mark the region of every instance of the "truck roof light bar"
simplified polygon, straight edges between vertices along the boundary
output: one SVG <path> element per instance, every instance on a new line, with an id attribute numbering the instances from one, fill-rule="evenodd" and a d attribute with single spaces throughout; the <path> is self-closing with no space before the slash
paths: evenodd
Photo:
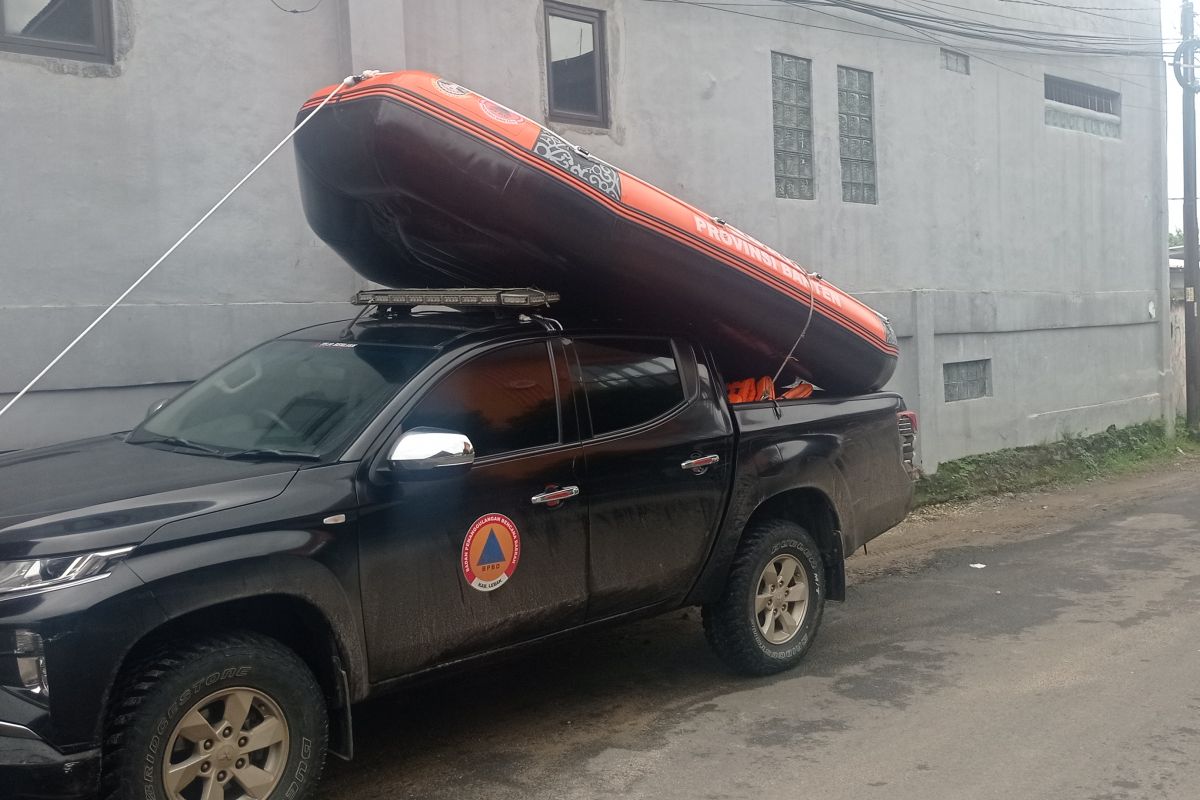
<path id="1" fill-rule="evenodd" d="M 427 305 L 457 308 L 507 308 L 522 309 L 546 307 L 560 299 L 559 293 L 529 288 L 517 289 L 465 288 L 461 289 L 392 289 L 360 291 L 351 299 L 351 303 L 358 306 L 379 306 L 410 307 Z"/>

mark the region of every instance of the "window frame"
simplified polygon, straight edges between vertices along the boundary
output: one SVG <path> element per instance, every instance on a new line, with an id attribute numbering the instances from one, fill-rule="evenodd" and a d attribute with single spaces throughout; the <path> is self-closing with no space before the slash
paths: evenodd
<path id="1" fill-rule="evenodd" d="M 657 426 L 686 409 L 693 399 L 694 392 L 684 367 L 686 362 L 682 357 L 680 345 L 676 339 L 668 336 L 611 334 L 585 335 L 569 337 L 572 345 L 568 348 L 571 377 L 580 419 L 580 440 L 586 444 L 635 434 Z M 679 380 L 681 393 L 680 401 L 656 416 L 630 426 L 596 434 L 586 384 L 583 378 L 582 360 L 573 344 L 581 341 L 590 343 L 652 341 L 665 341 L 669 346 Z"/>
<path id="2" fill-rule="evenodd" d="M 946 47 L 940 47 L 940 53 L 941 69 L 952 73 L 971 76 L 970 55 L 961 51 Z M 959 69 L 950 66 L 951 61 L 955 64 L 960 64 L 965 68 Z"/>
<path id="3" fill-rule="evenodd" d="M 1044 100 L 1074 107 L 1091 113 L 1102 114 L 1120 119 L 1122 118 L 1122 97 L 1121 92 L 1103 87 L 1078 81 L 1044 72 Z M 1072 91 L 1091 95 L 1098 101 L 1107 102 L 1111 109 L 1107 111 L 1074 102 L 1067 100 L 1062 100 L 1049 96 L 1056 91 L 1071 92 Z"/>
<path id="4" fill-rule="evenodd" d="M 553 0 L 543 0 L 543 17 L 545 52 L 545 75 L 547 83 L 547 118 L 552 121 L 602 128 L 610 128 L 610 113 L 608 91 L 608 71 L 606 21 L 606 14 L 603 10 L 571 5 Z M 593 35 L 593 52 L 597 54 L 595 61 L 596 71 L 596 90 L 599 108 L 595 114 L 566 111 L 555 108 L 554 88 L 550 25 L 551 15 L 592 25 Z"/>
<path id="5" fill-rule="evenodd" d="M 986 357 L 942 362 L 943 382 L 943 404 L 980 400 L 994 397 L 992 361 L 991 355 Z M 968 365 L 981 365 L 981 379 L 982 384 L 981 393 L 964 396 L 951 397 L 951 386 L 960 388 L 968 385 L 966 381 L 960 380 L 948 381 L 947 368 L 964 367 Z"/>
<path id="6" fill-rule="evenodd" d="M 113 20 L 113 0 L 91 0 L 94 28 L 96 32 L 95 43 L 88 45 L 40 39 L 36 37 L 8 34 L 4 22 L 4 12 L 5 0 L 0 0 L 0 51 L 78 61 L 106 64 L 114 64 L 115 54 Z"/>

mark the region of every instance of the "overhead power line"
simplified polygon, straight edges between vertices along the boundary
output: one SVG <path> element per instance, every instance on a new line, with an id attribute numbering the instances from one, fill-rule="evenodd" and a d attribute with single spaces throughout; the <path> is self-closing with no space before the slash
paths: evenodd
<path id="1" fill-rule="evenodd" d="M 1091 55 L 1143 56 L 1163 57 L 1165 41 L 1159 37 L 1119 37 L 1089 34 L 1074 34 L 991 24 L 985 22 L 878 6 L 857 0 L 778 0 L 781 4 L 801 8 L 810 8 L 817 5 L 833 7 L 915 29 L 985 42 L 1052 53 Z"/>

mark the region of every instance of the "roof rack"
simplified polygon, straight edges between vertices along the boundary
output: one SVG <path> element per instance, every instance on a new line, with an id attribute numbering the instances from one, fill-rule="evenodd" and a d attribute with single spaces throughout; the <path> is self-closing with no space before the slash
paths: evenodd
<path id="1" fill-rule="evenodd" d="M 485 288 L 464 288 L 460 289 L 391 289 L 358 291 L 350 300 L 353 305 L 364 306 L 414 307 L 428 305 L 455 308 L 502 308 L 525 309 L 547 307 L 561 298 L 558 293 L 529 288 L 509 289 Z"/>

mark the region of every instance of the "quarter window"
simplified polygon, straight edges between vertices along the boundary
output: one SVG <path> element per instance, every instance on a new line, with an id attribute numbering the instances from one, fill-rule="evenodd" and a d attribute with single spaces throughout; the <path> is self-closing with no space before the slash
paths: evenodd
<path id="1" fill-rule="evenodd" d="M 579 363 L 579 382 L 583 385 L 592 424 L 592 435 L 597 436 L 643 424 L 663 415 L 684 401 L 683 388 L 671 344 L 665 339 L 627 340 L 597 339 L 574 341 Z"/>
<path id="2" fill-rule="evenodd" d="M 545 5 L 549 108 L 550 119 L 568 122 L 577 122 L 603 127 L 608 125 L 607 83 L 606 68 L 604 12 L 548 1 Z"/>
<path id="3" fill-rule="evenodd" d="M 112 0 L 0 0 L 0 50 L 78 60 L 111 63 L 113 59 L 112 44 Z"/>
<path id="4" fill-rule="evenodd" d="M 558 402 L 548 346 L 544 341 L 510 347 L 481 356 L 458 368 L 433 388 L 406 417 L 403 428 L 432 427 L 452 430 L 466 435 L 473 443 L 477 456 L 481 457 L 555 444 L 560 441 Z"/>

